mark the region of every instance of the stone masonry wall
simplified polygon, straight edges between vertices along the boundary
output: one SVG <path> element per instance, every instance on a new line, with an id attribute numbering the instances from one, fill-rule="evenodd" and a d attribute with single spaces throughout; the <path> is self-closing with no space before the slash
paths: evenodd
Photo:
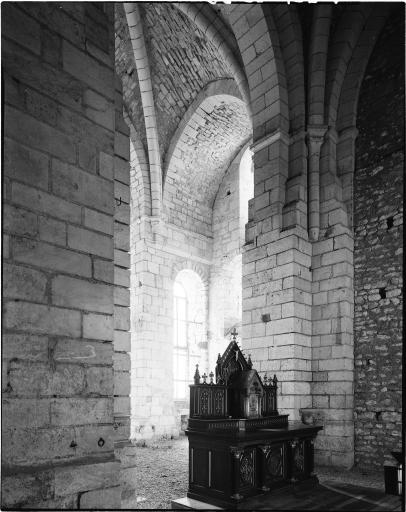
<path id="1" fill-rule="evenodd" d="M 402 350 L 402 260 L 404 144 L 404 15 L 394 16 L 386 25 L 371 57 L 362 86 L 360 94 L 357 125 L 359 134 L 356 144 L 356 165 L 354 185 L 355 283 L 354 355 L 355 359 L 355 463 L 361 467 L 382 467 L 384 462 L 393 462 L 390 451 L 401 450 Z"/>
<path id="2" fill-rule="evenodd" d="M 2 7 L 2 45 L 4 92 L 4 127 L 3 308 L 3 404 L 2 507 L 89 508 L 120 508 L 119 464 L 114 457 L 113 444 L 113 228 L 114 203 L 112 165 L 114 150 L 114 40 L 108 27 L 114 25 L 112 4 L 60 3 L 6 3 Z"/>
<path id="3" fill-rule="evenodd" d="M 213 263 L 210 276 L 210 334 L 211 358 L 210 365 L 213 369 L 219 352 L 223 353 L 229 341 L 225 340 L 225 331 L 237 323 L 241 325 L 241 314 L 242 272 L 241 249 L 244 242 L 240 228 L 240 192 L 239 188 L 240 182 L 239 169 L 242 152 L 241 150 L 231 164 L 224 176 L 216 197 L 213 209 Z"/>
<path id="4" fill-rule="evenodd" d="M 153 235 L 149 218 L 132 223 L 131 248 L 132 267 L 131 280 L 131 351 L 132 365 L 131 388 L 131 438 L 135 440 L 164 436 L 179 435 L 180 425 L 175 424 L 175 415 L 173 389 L 173 284 L 179 270 L 189 269 L 198 273 L 204 283 L 208 283 L 208 270 L 211 259 L 211 240 L 171 225 L 161 225 L 161 234 Z M 203 360 L 201 369 L 207 373 L 207 361 Z"/>
<path id="5" fill-rule="evenodd" d="M 115 206 L 114 229 L 114 318 L 114 415 L 115 421 L 114 425 L 117 442 L 127 442 L 130 436 L 130 347 L 130 269 L 130 169 L 130 150 L 129 129 L 123 118 L 123 99 L 121 83 L 116 75 L 115 118 L 114 192 Z"/>
<path id="6" fill-rule="evenodd" d="M 208 281 L 208 268 L 212 255 L 212 239 L 162 221 L 156 233 L 151 229 L 154 219 L 144 213 L 143 204 L 148 201 L 149 189 L 145 184 L 142 175 L 143 170 L 134 146 L 132 148 L 130 181 L 131 199 L 130 251 L 131 256 L 131 436 L 133 440 L 146 439 L 164 435 L 169 436 L 178 434 L 181 425 L 175 425 L 175 413 L 173 397 L 173 340 L 172 336 L 173 316 L 173 286 L 177 273 L 183 269 L 191 269 L 198 273 L 203 281 Z"/>

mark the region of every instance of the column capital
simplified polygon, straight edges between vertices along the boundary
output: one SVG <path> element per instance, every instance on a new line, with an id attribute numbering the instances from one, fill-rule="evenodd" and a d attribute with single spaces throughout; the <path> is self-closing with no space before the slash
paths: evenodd
<path id="1" fill-rule="evenodd" d="M 323 143 L 325 134 L 327 133 L 328 127 L 327 125 L 308 125 L 307 128 L 306 135 L 307 141 L 311 144 L 316 144 L 320 146 Z"/>

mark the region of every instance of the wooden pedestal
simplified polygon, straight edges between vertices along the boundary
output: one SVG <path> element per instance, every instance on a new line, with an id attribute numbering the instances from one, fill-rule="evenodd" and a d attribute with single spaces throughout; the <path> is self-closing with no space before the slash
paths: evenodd
<path id="1" fill-rule="evenodd" d="M 322 426 L 308 426 L 298 422 L 290 422 L 286 428 L 264 429 L 249 432 L 219 433 L 198 432 L 190 430 L 186 431 L 189 441 L 189 486 L 187 497 L 221 507 L 236 509 L 248 498 L 274 492 L 279 489 L 295 484 L 312 485 L 319 482 L 313 473 L 313 441 Z"/>

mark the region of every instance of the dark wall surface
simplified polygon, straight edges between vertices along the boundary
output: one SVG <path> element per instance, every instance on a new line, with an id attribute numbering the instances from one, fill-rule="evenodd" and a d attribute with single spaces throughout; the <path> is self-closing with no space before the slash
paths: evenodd
<path id="1" fill-rule="evenodd" d="M 354 344 L 355 370 L 355 464 L 361 467 L 381 468 L 384 462 L 394 462 L 389 452 L 401 448 L 401 388 L 402 336 L 403 184 L 404 162 L 404 17 L 403 6 L 399 6 L 393 12 L 378 40 L 370 59 L 361 89 L 358 107 L 357 127 L 359 131 L 356 147 L 356 165 L 354 181 L 354 224 L 355 246 L 354 254 L 355 276 L 354 284 L 355 292 Z"/>

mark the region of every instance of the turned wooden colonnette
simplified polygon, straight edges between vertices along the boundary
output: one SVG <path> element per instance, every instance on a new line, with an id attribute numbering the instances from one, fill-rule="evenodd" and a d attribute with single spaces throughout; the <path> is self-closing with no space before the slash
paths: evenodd
<path id="1" fill-rule="evenodd" d="M 236 509 L 248 498 L 274 492 L 279 489 L 297 484 L 312 485 L 319 482 L 313 472 L 313 442 L 321 426 L 310 426 L 297 422 L 288 422 L 288 415 L 277 414 L 277 380 L 275 376 L 268 381 L 266 377 L 262 380 L 252 365 L 250 358 L 246 360 L 234 337 L 223 355 L 218 358 L 215 372 L 216 382 L 212 382 L 215 374 L 200 377 L 197 366 L 193 385 L 190 385 L 190 416 L 186 432 L 189 442 L 189 482 L 188 497 L 217 506 Z"/>

